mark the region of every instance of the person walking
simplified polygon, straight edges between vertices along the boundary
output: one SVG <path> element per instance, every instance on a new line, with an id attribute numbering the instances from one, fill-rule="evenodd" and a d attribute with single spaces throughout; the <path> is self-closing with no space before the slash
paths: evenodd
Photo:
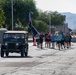
<path id="1" fill-rule="evenodd" d="M 72 40 L 71 34 L 69 34 L 69 47 L 71 47 L 71 38 Z"/>
<path id="2" fill-rule="evenodd" d="M 61 48 L 62 50 L 64 46 L 65 49 L 64 39 L 65 41 L 65 34 L 64 36 L 63 32 L 61 32 L 62 37 L 61 42 Z"/>
<path id="3" fill-rule="evenodd" d="M 61 49 L 61 45 L 62 35 L 60 30 L 58 33 L 58 35 L 56 39 L 59 51 Z"/>
<path id="4" fill-rule="evenodd" d="M 43 48 L 43 38 L 44 36 L 42 32 L 40 34 L 40 44 L 42 50 Z"/>
<path id="5" fill-rule="evenodd" d="M 65 39 L 65 47 L 68 48 L 69 48 L 69 46 L 71 43 L 71 37 L 68 32 L 67 34 L 66 32 Z"/>
<path id="6" fill-rule="evenodd" d="M 56 35 L 53 33 L 51 37 L 52 49 L 56 48 L 55 47 L 55 43 Z"/>
<path id="7" fill-rule="evenodd" d="M 45 48 L 49 47 L 48 46 L 48 42 L 47 35 L 50 33 L 49 32 L 45 33 L 45 37 L 44 35 L 45 39 Z"/>
<path id="8" fill-rule="evenodd" d="M 36 37 L 37 46 L 39 49 L 40 41 L 40 34 L 37 34 Z"/>
<path id="9" fill-rule="evenodd" d="M 51 44 L 50 46 L 51 38 L 51 34 L 49 32 L 47 36 L 46 35 L 47 41 L 47 48 L 50 48 Z"/>

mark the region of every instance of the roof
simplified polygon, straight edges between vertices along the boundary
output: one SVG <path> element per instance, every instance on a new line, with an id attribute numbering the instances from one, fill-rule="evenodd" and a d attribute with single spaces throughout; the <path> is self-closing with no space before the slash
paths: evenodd
<path id="1" fill-rule="evenodd" d="M 68 28 L 70 32 L 71 30 L 72 32 L 72 29 Z"/>
<path id="2" fill-rule="evenodd" d="M 0 31 L 4 30 L 8 30 L 5 28 L 0 28 Z"/>
<path id="3" fill-rule="evenodd" d="M 25 31 L 7 31 L 4 33 L 24 33 L 24 34 L 29 32 Z"/>

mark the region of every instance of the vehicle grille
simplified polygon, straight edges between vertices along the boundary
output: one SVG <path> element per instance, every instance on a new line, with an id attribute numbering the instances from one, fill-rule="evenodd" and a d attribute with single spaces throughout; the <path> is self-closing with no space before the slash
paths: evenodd
<path id="1" fill-rule="evenodd" d="M 16 44 L 14 43 L 8 43 L 8 49 L 15 49 L 16 48 Z"/>

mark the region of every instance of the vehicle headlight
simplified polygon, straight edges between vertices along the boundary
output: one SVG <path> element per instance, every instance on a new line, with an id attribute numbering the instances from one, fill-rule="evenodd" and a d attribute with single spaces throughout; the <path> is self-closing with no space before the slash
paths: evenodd
<path id="1" fill-rule="evenodd" d="M 19 44 L 20 43 L 16 43 L 17 47 Z"/>
<path id="2" fill-rule="evenodd" d="M 6 46 L 9 44 L 5 43 Z"/>

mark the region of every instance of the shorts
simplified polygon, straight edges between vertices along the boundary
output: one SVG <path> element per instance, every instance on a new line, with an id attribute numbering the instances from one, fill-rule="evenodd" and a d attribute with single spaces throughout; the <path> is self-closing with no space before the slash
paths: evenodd
<path id="1" fill-rule="evenodd" d="M 53 43 L 56 41 L 51 41 Z"/>
<path id="2" fill-rule="evenodd" d="M 57 44 L 61 44 L 61 41 L 57 41 Z"/>
<path id="3" fill-rule="evenodd" d="M 36 42 L 39 42 L 40 40 L 41 39 L 36 39 Z"/>
<path id="4" fill-rule="evenodd" d="M 49 39 L 45 39 L 45 42 L 49 41 L 47 40 Z"/>

